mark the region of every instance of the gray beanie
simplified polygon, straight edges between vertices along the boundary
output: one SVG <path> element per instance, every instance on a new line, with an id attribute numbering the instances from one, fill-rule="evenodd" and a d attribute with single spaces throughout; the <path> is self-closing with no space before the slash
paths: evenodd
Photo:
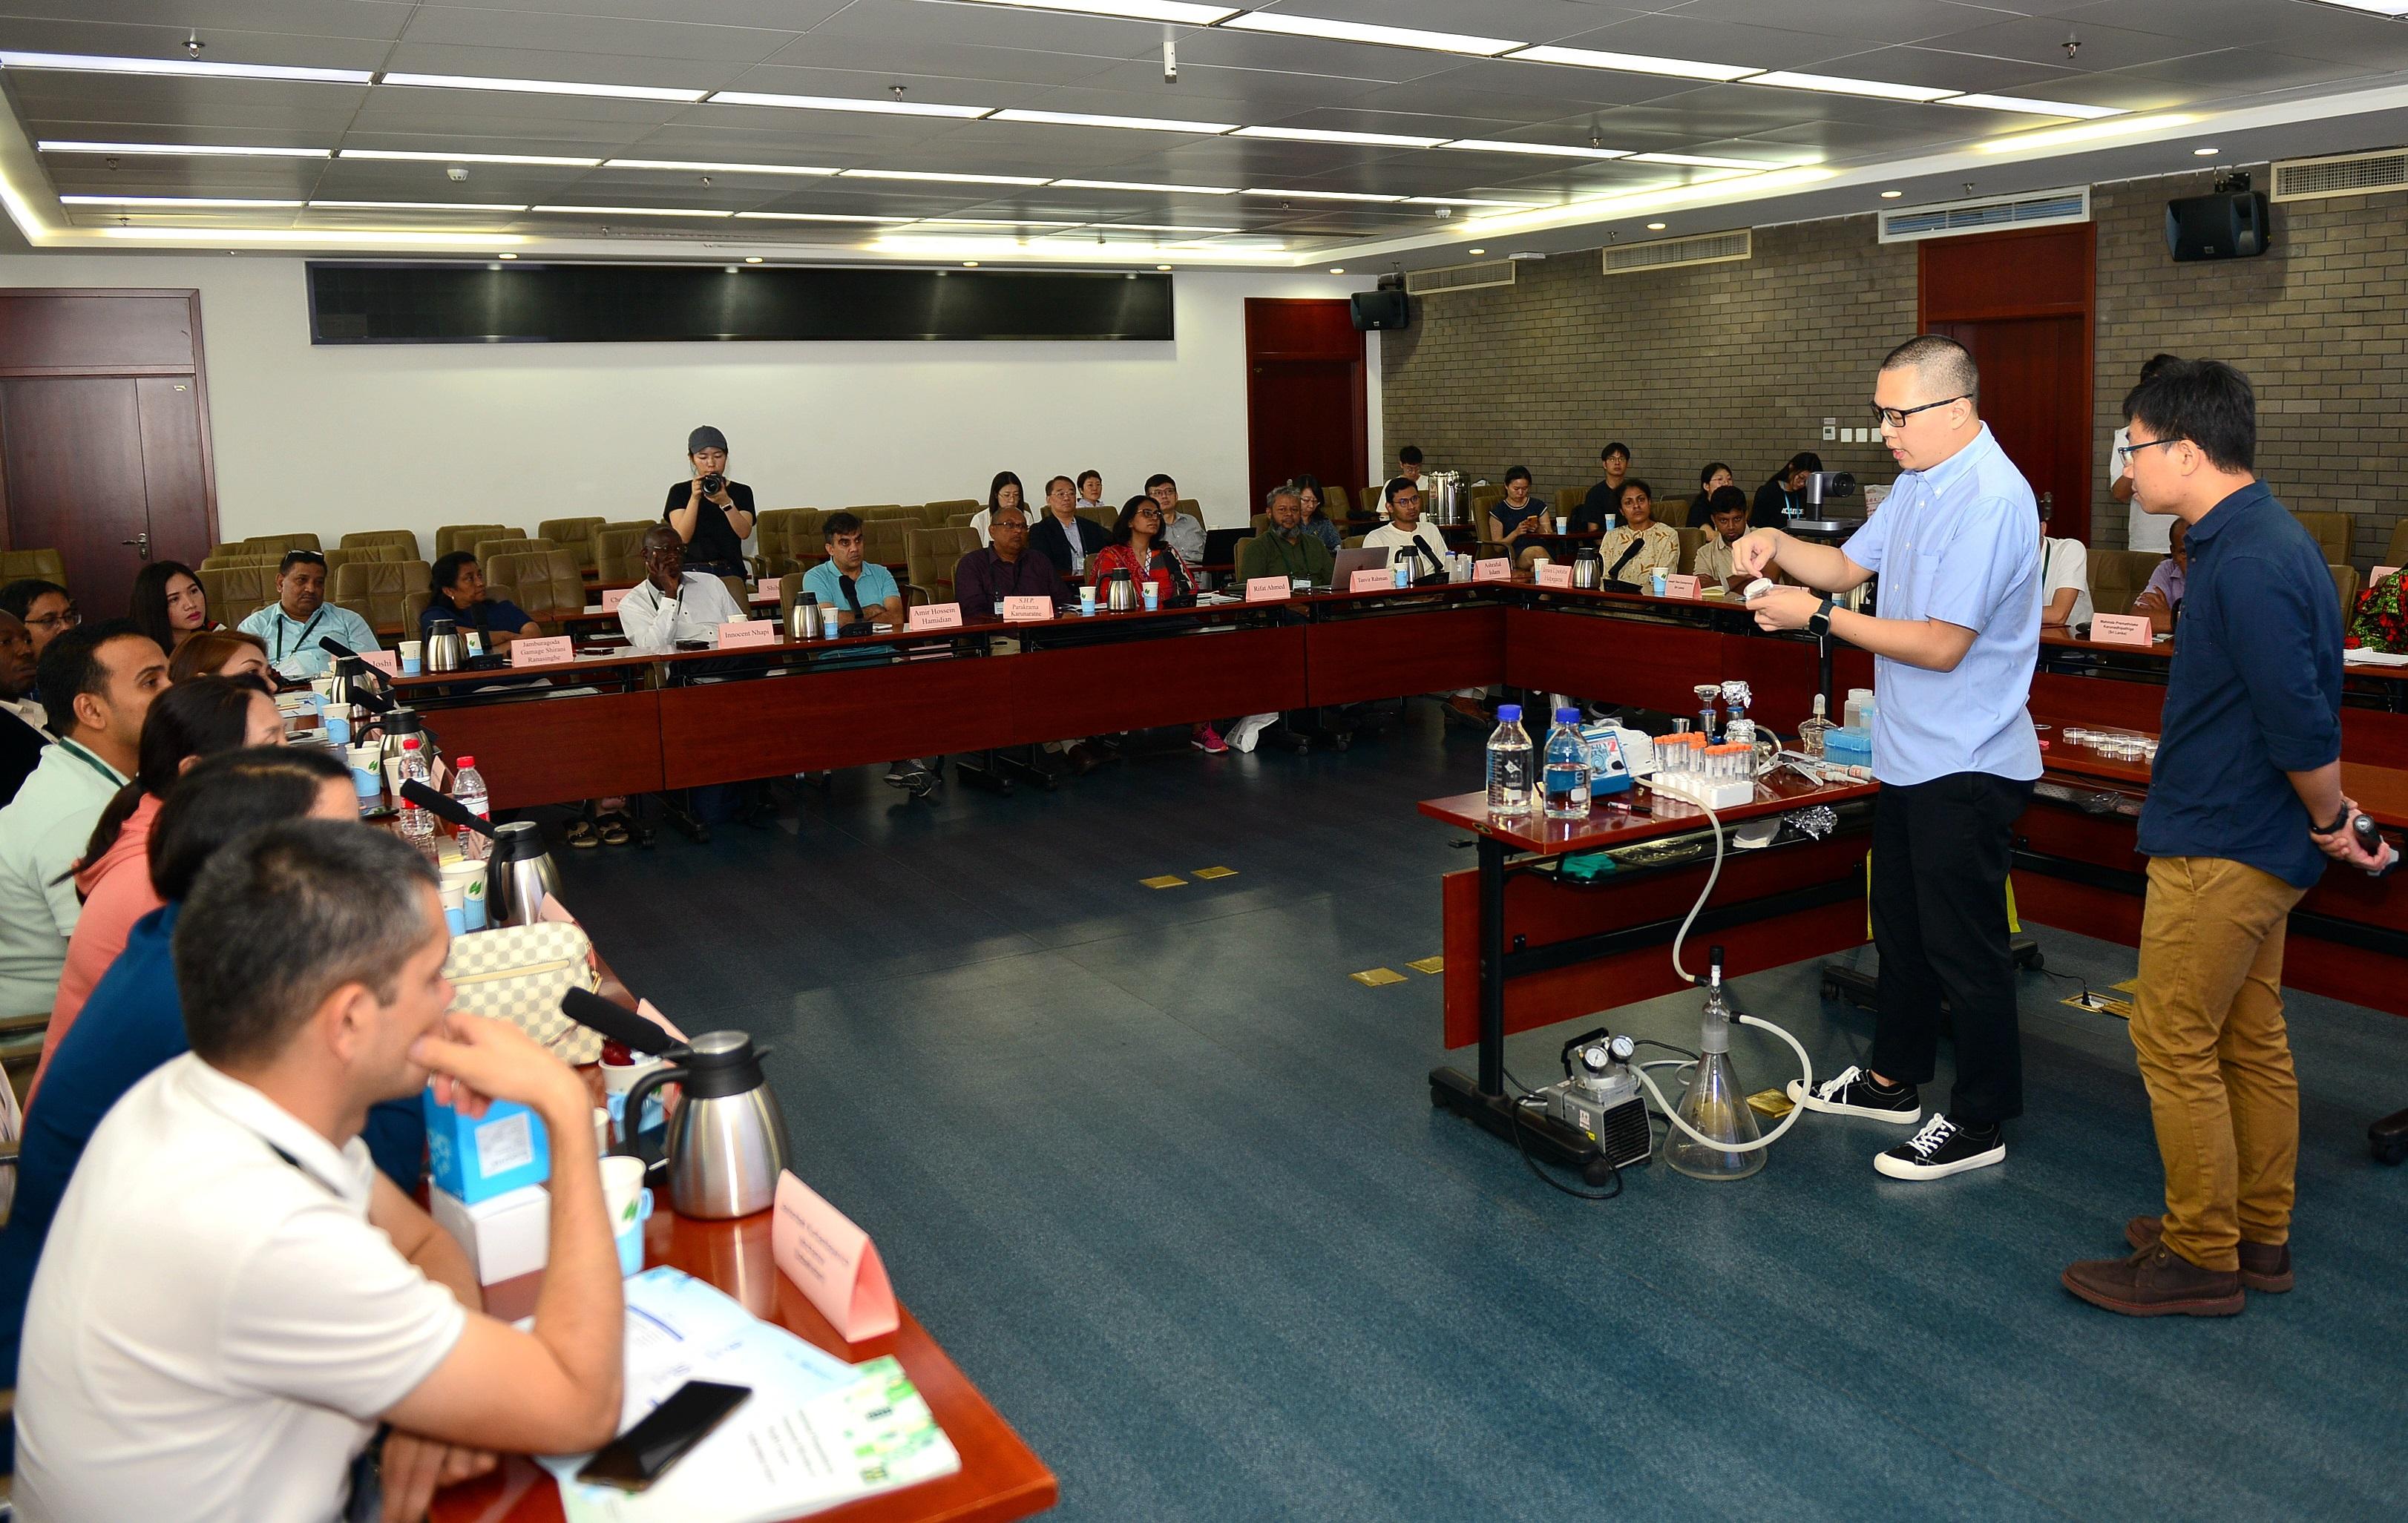
<path id="1" fill-rule="evenodd" d="M 714 448 L 724 452 L 727 450 L 727 442 L 723 433 L 715 427 L 705 425 L 696 428 L 690 433 L 686 453 L 691 455 L 708 448 Z"/>

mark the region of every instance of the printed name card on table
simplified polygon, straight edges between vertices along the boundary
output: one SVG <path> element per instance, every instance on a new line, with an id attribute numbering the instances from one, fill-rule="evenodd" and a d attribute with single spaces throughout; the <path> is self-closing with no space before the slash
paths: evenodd
<path id="1" fill-rule="evenodd" d="M 2131 646 L 2148 648 L 2154 644 L 2155 633 L 2149 619 L 2144 617 L 2106 614 L 2095 615 L 2090 638 L 2093 643 Z"/>
<path id="2" fill-rule="evenodd" d="M 1534 579 L 1539 587 L 1569 589 L 1572 584 L 1572 568 L 1570 564 L 1551 562 L 1539 563 L 1534 566 Z"/>
<path id="3" fill-rule="evenodd" d="M 889 1277 L 868 1235 L 789 1171 L 781 1173 L 773 1207 L 772 1244 L 774 1261 L 850 1344 L 895 1332 L 900 1321 Z"/>
<path id="4" fill-rule="evenodd" d="M 1283 576 L 1248 577 L 1245 588 L 1245 601 L 1249 603 L 1286 601 L 1291 595 L 1293 586 L 1289 577 Z"/>
<path id="5" fill-rule="evenodd" d="M 1472 579 L 1475 583 L 1489 582 L 1510 582 L 1512 578 L 1512 563 L 1508 557 L 1474 561 Z"/>
<path id="6" fill-rule="evenodd" d="M 726 621 L 718 626 L 718 648 L 723 650 L 772 646 L 779 642 L 779 626 L 775 619 L 753 619 L 742 620 Z"/>
<path id="7" fill-rule="evenodd" d="M 1003 599 L 1002 617 L 1006 621 L 1042 621 L 1054 619 L 1055 611 L 1052 598 L 1040 595 L 1008 596 Z"/>
<path id="8" fill-rule="evenodd" d="M 573 641 L 567 636 L 519 638 L 509 646 L 510 664 L 514 667 L 566 663 L 574 660 Z"/>
<path id="9" fill-rule="evenodd" d="M 369 649 L 358 652 L 366 665 L 390 678 L 400 676 L 399 659 L 397 652 L 382 649 Z"/>
<path id="10" fill-rule="evenodd" d="M 1356 593 L 1394 589 L 1394 573 L 1385 569 L 1357 569 L 1351 574 L 1349 591 Z"/>
<path id="11" fill-rule="evenodd" d="M 911 607 L 908 614 L 907 632 L 916 632 L 961 628 L 964 621 L 958 603 L 942 603 Z"/>
<path id="12" fill-rule="evenodd" d="M 600 609 L 605 614 L 614 613 L 633 588 L 615 588 L 603 591 L 600 595 Z"/>
<path id="13" fill-rule="evenodd" d="M 1695 600 L 1701 596 L 1700 578 L 1693 575 L 1671 575 L 1666 578 L 1665 597 Z"/>

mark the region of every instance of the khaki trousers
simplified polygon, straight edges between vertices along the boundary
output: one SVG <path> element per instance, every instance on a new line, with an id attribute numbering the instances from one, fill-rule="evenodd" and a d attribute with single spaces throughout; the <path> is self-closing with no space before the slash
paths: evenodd
<path id="1" fill-rule="evenodd" d="M 2286 1243 L 2294 1197 L 2299 1123 L 2298 1090 L 2283 1014 L 2280 983 L 2287 913 L 2305 891 L 2255 867 L 2224 859 L 2195 857 L 2151 860 L 2140 953 L 2139 996 L 2130 1028 L 2165 1172 L 2164 1243 L 2201 1269 L 2234 1272 L 2240 1239 L 2265 1244 Z"/>

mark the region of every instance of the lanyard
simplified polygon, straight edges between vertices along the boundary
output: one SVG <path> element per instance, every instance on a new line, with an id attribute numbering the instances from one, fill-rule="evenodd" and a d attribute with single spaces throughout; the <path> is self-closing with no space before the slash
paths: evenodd
<path id="1" fill-rule="evenodd" d="M 62 740 L 58 743 L 66 752 L 81 761 L 107 778 L 113 789 L 123 787 L 125 780 L 110 766 L 72 740 Z"/>
<path id="2" fill-rule="evenodd" d="M 302 629 L 296 649 L 306 649 L 308 637 L 324 613 L 325 605 L 322 604 Z M 284 655 L 285 632 L 290 619 L 280 607 L 277 627 L 278 639 L 276 658 L 280 661 Z"/>

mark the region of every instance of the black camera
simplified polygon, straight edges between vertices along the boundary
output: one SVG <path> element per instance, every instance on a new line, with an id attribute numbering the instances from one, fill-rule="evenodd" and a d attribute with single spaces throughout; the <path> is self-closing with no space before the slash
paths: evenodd
<path id="1" fill-rule="evenodd" d="M 726 477 L 721 473 L 710 473 L 701 477 L 700 484 L 703 494 L 707 496 L 715 496 L 723 491 L 726 484 Z"/>

